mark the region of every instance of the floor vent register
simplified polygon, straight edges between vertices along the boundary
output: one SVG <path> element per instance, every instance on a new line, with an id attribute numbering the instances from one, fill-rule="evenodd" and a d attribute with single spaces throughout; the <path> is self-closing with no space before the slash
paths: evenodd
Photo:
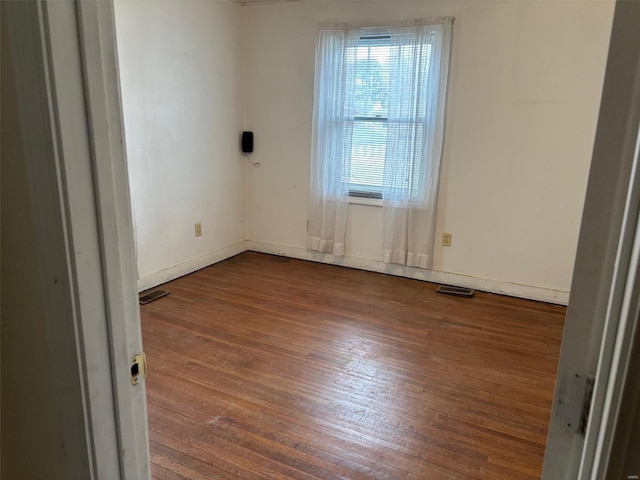
<path id="1" fill-rule="evenodd" d="M 139 304 L 144 305 L 163 297 L 169 294 L 169 292 L 161 290 L 155 290 L 151 292 L 139 297 Z"/>
<path id="2" fill-rule="evenodd" d="M 473 297 L 475 290 L 463 287 L 442 285 L 437 288 L 436 292 L 439 293 L 448 294 L 466 297 Z"/>

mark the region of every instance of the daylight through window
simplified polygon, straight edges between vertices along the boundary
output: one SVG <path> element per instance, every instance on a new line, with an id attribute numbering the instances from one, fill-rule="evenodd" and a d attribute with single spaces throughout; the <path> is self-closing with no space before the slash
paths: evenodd
<path id="1" fill-rule="evenodd" d="M 357 51 L 357 57 L 355 96 L 355 109 L 349 177 L 349 193 L 354 196 L 381 198 L 384 173 L 384 164 L 386 149 L 389 94 L 389 84 L 390 36 L 361 36 Z"/>
<path id="2" fill-rule="evenodd" d="M 355 56 L 347 56 L 356 60 L 354 115 L 351 143 L 351 155 L 346 180 L 349 185 L 349 195 L 353 197 L 382 198 L 389 117 L 390 81 L 393 75 L 391 53 L 391 38 L 389 34 L 361 35 Z M 414 45 L 394 45 L 394 54 L 404 61 L 415 62 L 415 55 L 422 55 L 421 64 L 429 65 L 430 45 L 426 44 L 418 50 Z M 413 130 L 417 138 L 421 139 L 424 118 L 419 118 L 397 123 L 405 123 L 404 127 Z M 419 177 L 415 175 L 407 175 L 406 188 L 418 188 L 417 182 Z M 416 148 L 421 150 L 422 144 L 418 141 Z M 395 65 L 399 64 L 396 58 Z"/>

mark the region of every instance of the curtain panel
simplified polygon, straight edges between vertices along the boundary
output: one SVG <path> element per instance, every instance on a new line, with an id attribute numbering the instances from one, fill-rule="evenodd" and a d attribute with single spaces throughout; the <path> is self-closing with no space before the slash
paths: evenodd
<path id="1" fill-rule="evenodd" d="M 383 27 L 345 24 L 319 26 L 316 48 L 315 90 L 312 138 L 308 248 L 321 252 L 344 256 L 346 233 L 357 83 L 364 81 L 358 75 L 358 48 L 362 38 L 377 36 L 388 39 L 388 104 L 383 177 L 380 188 L 383 208 L 383 258 L 385 262 L 424 268 L 432 268 L 437 193 L 444 132 L 444 117 L 453 21 L 452 16 L 406 21 Z"/>
<path id="2" fill-rule="evenodd" d="M 392 263 L 427 269 L 432 268 L 437 195 L 444 134 L 445 105 L 452 34 L 452 18 L 446 18 L 439 22 L 402 26 L 391 29 L 391 68 L 387 147 L 386 152 L 383 189 L 383 256 L 385 263 Z"/>
<path id="3" fill-rule="evenodd" d="M 308 237 L 308 247 L 319 252 L 343 256 L 347 225 L 349 189 L 348 182 L 354 114 L 354 103 L 356 64 L 356 55 L 360 34 L 358 29 L 349 28 L 319 29 L 316 47 L 315 88 L 313 118 L 311 164 L 310 202 Z"/>

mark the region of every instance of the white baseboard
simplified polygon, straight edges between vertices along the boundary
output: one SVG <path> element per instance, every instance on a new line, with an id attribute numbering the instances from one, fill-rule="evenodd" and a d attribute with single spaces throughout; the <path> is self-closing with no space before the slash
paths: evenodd
<path id="1" fill-rule="evenodd" d="M 523 285 L 497 280 L 432 270 L 428 270 L 398 265 L 385 264 L 385 262 L 352 256 L 335 257 L 329 254 L 324 254 L 298 247 L 254 241 L 247 241 L 247 250 L 276 255 L 354 268 L 410 278 L 441 284 L 461 286 L 487 292 L 563 305 L 568 305 L 569 292 L 539 287 Z"/>
<path id="2" fill-rule="evenodd" d="M 380 261 L 353 256 L 335 257 L 329 254 L 324 254 L 298 247 L 255 241 L 242 241 L 235 244 L 169 268 L 144 276 L 138 280 L 138 292 L 144 291 L 219 262 L 248 250 L 258 252 L 336 265 L 416 279 L 441 284 L 460 286 L 493 293 L 563 305 L 568 305 L 569 292 L 496 280 L 453 273 L 388 264 Z"/>
<path id="3" fill-rule="evenodd" d="M 214 264 L 227 259 L 243 252 L 247 250 L 247 241 L 242 241 L 237 243 L 210 253 L 154 273 L 139 278 L 138 283 L 138 293 L 157 286 L 185 275 Z"/>

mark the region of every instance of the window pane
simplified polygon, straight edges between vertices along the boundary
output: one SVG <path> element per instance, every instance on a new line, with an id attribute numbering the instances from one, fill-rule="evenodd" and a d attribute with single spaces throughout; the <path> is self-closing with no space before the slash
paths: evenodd
<path id="1" fill-rule="evenodd" d="M 387 121 L 387 125 L 392 126 L 396 141 L 401 138 L 401 145 L 393 144 L 394 139 L 391 139 L 390 144 L 389 155 L 386 160 L 391 177 L 387 179 L 389 186 L 405 189 L 409 188 L 416 192 L 419 190 L 419 186 L 424 183 L 425 179 L 420 177 L 420 163 L 422 159 L 424 126 L 423 122 L 414 123 L 409 121 L 400 121 L 392 119 Z"/>
<path id="2" fill-rule="evenodd" d="M 358 48 L 357 57 L 356 87 L 355 96 L 355 116 L 368 117 L 378 116 L 386 118 L 388 111 L 389 89 L 389 60 L 390 46 L 387 39 L 387 44 L 380 45 L 379 39 L 377 44 L 368 44 L 363 40 Z"/>
<path id="3" fill-rule="evenodd" d="M 383 183 L 384 167 L 386 148 L 387 126 L 385 121 L 356 121 L 354 123 L 352 143 L 351 162 L 351 166 L 349 182 L 352 186 L 352 190 L 371 191 L 380 191 Z"/>
<path id="4" fill-rule="evenodd" d="M 380 194 L 383 182 L 387 132 L 386 119 L 388 115 L 389 91 L 389 70 L 390 40 L 388 36 L 372 36 L 361 38 L 357 53 L 356 85 L 355 98 L 355 111 L 356 119 L 353 130 L 351 160 L 351 168 L 349 178 L 352 192 Z"/>

